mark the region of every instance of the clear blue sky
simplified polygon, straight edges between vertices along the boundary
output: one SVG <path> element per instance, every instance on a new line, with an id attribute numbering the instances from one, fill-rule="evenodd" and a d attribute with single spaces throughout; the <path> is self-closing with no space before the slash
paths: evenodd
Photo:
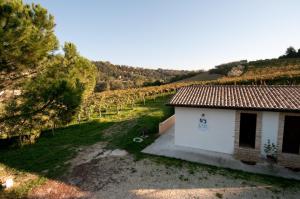
<path id="1" fill-rule="evenodd" d="M 283 53 L 287 47 L 293 45 L 296 49 L 300 48 L 300 0 L 175 0 L 63 0 L 25 0 L 25 2 L 32 2 L 39 3 L 46 8 L 55 16 L 56 24 L 56 33 L 62 45 L 66 41 L 70 41 L 76 44 L 78 49 L 82 55 L 92 60 L 98 60 L 109 61 L 113 63 L 152 68 L 192 69 L 207 69 L 221 63 L 243 59 L 252 60 L 277 57 Z"/>

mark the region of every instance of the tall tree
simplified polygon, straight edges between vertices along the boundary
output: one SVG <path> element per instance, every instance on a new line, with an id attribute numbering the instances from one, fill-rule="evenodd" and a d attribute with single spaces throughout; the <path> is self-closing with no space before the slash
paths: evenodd
<path id="1" fill-rule="evenodd" d="M 29 5 L 25 4 L 20 0 L 1 0 L 0 3 L 0 89 L 9 86 L 13 88 L 21 81 L 18 81 L 26 76 L 34 74 L 40 65 L 47 60 L 47 57 L 51 55 L 58 47 L 58 41 L 54 33 L 54 29 L 55 25 L 53 15 L 48 14 L 47 10 L 39 5 Z"/>
<path id="2" fill-rule="evenodd" d="M 6 111 L 2 118 L 0 118 L 0 130 L 11 136 L 20 135 L 25 136 L 25 138 L 38 135 L 41 130 L 45 128 L 52 128 L 58 125 L 62 125 L 70 122 L 79 110 L 83 101 L 86 100 L 93 90 L 95 83 L 95 66 L 90 62 L 78 54 L 74 45 L 67 42 L 64 47 L 64 56 L 59 55 L 55 56 L 48 60 L 48 66 L 46 70 L 38 71 L 35 77 L 29 80 L 24 84 L 22 94 L 18 97 L 11 100 L 6 106 Z"/>
<path id="3" fill-rule="evenodd" d="M 53 54 L 58 47 L 58 42 L 54 34 L 54 20 L 52 16 L 47 13 L 47 10 L 38 5 L 24 5 L 21 0 L 13 0 L 9 1 L 0 1 L 0 24 L 1 28 L 0 33 L 0 90 L 12 90 L 17 89 L 21 91 L 21 95 L 13 96 L 8 100 L 0 103 L 0 132 L 10 136 L 16 136 L 29 138 L 39 135 L 40 131 L 45 128 L 54 127 L 58 124 L 65 124 L 71 121 L 73 117 L 78 111 L 83 101 L 92 93 L 95 86 L 95 66 L 88 60 L 79 55 L 74 44 L 70 43 L 66 43 L 63 48 L 64 54 Z"/>
<path id="4" fill-rule="evenodd" d="M 295 58 L 299 57 L 298 58 L 300 57 L 299 51 L 298 49 L 298 53 L 294 47 L 290 46 L 291 47 L 288 47 L 285 53 L 285 55 L 280 56 L 279 59 L 290 58 Z"/>
<path id="5" fill-rule="evenodd" d="M 289 59 L 290 58 L 296 57 L 297 52 L 296 52 L 295 48 L 291 46 L 292 47 L 288 47 L 286 51 L 286 55 Z"/>

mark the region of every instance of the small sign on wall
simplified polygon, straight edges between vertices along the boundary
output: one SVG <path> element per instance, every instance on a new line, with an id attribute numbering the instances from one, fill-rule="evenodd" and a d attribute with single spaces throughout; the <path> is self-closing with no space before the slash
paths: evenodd
<path id="1" fill-rule="evenodd" d="M 207 131 L 208 129 L 208 123 L 207 118 L 206 118 L 204 113 L 203 113 L 200 118 L 199 121 L 199 127 L 201 131 Z"/>

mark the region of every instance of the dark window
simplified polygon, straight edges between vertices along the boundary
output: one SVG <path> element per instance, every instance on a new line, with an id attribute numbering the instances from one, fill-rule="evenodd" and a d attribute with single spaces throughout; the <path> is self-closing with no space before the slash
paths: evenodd
<path id="1" fill-rule="evenodd" d="M 300 116 L 285 116 L 284 129 L 283 139 L 282 152 L 288 153 L 299 154 L 300 140 Z"/>
<path id="2" fill-rule="evenodd" d="M 257 114 L 249 113 L 241 113 L 240 118 L 240 131 L 239 142 L 239 146 L 243 147 L 254 148 L 255 148 L 256 129 L 256 126 Z"/>

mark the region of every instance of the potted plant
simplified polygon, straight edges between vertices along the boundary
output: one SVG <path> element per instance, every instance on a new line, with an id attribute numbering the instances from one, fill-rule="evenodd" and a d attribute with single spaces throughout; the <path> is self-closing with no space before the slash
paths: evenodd
<path id="1" fill-rule="evenodd" d="M 278 148 L 273 142 L 272 144 L 269 138 L 267 141 L 268 142 L 264 144 L 264 151 L 266 154 L 267 159 L 272 162 L 277 162 L 277 154 Z"/>

